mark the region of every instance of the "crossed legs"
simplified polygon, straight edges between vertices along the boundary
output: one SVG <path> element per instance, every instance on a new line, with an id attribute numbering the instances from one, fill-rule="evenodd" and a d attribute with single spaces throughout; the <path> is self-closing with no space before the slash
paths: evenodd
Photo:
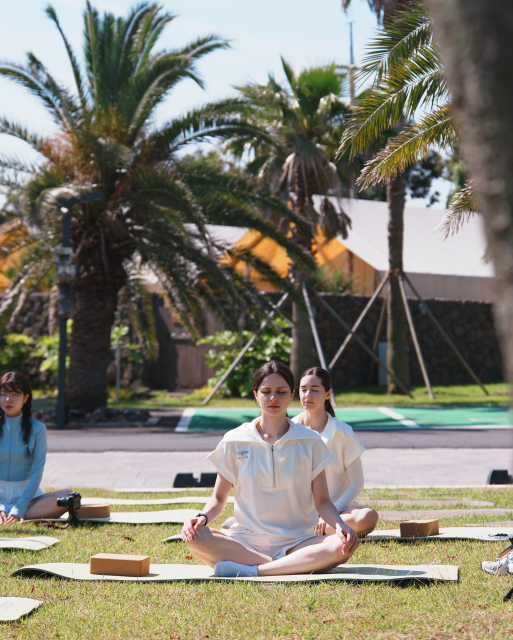
<path id="1" fill-rule="evenodd" d="M 218 562 L 229 560 L 246 565 L 257 565 L 258 576 L 288 575 L 327 571 L 340 564 L 346 563 L 350 556 L 342 551 L 342 541 L 336 536 L 318 536 L 310 538 L 300 543 L 288 551 L 285 557 L 274 560 L 268 556 L 247 548 L 241 543 L 221 531 L 206 527 L 200 527 L 194 540 L 186 543 L 191 553 L 206 564 L 212 567 Z"/>
<path id="2" fill-rule="evenodd" d="M 374 530 L 377 524 L 379 517 L 378 513 L 373 509 L 365 507 L 353 507 L 340 514 L 341 519 L 357 533 L 359 537 L 363 537 Z M 327 535 L 335 534 L 335 530 L 330 525 L 326 525 L 325 531 Z"/>

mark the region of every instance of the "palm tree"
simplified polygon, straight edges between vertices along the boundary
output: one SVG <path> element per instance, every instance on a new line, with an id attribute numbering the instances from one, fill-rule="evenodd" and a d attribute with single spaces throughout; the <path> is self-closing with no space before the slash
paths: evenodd
<path id="1" fill-rule="evenodd" d="M 376 78 L 374 90 L 366 94 L 359 100 L 353 117 L 344 136 L 344 149 L 350 144 L 351 154 L 359 153 L 402 118 L 411 119 L 417 111 L 423 113 L 421 117 L 407 125 L 378 153 L 363 168 L 358 183 L 363 188 L 370 188 L 395 177 L 436 148 L 459 154 L 459 132 L 453 117 L 451 99 L 446 86 L 445 71 L 438 45 L 433 37 L 432 22 L 423 4 L 412 3 L 407 10 L 396 13 L 370 45 L 368 55 L 361 71 L 363 78 L 372 75 Z M 439 225 L 446 235 L 457 231 L 465 220 L 477 211 L 470 180 L 456 182 L 456 188 L 449 202 L 448 211 Z"/>
<path id="2" fill-rule="evenodd" d="M 237 88 L 241 94 L 236 106 L 247 122 L 266 132 L 266 137 L 245 134 L 229 136 L 228 149 L 238 157 L 248 154 L 247 170 L 290 205 L 309 230 L 306 234 L 303 226 L 289 226 L 289 221 L 281 215 L 268 217 L 283 229 L 290 231 L 296 243 L 307 251 L 311 251 L 314 233 L 320 228 L 329 239 L 340 233 L 346 238 L 350 221 L 342 207 L 342 197 L 350 195 L 350 182 L 342 168 L 335 165 L 333 161 L 349 108 L 342 98 L 346 90 L 346 73 L 333 64 L 303 70 L 298 76 L 282 58 L 286 82 L 280 83 L 270 74 L 266 85 L 250 84 Z M 301 303 L 293 302 L 293 318 L 291 368 L 297 378 L 311 363 L 313 355 L 313 340 L 308 318 Z M 310 284 L 310 275 L 294 260 L 290 269 L 290 281 L 298 286 L 303 281 Z M 338 207 L 334 206 L 330 197 L 338 199 Z M 318 196 L 319 200 L 314 208 L 314 196 Z"/>
<path id="3" fill-rule="evenodd" d="M 266 301 L 230 268 L 217 262 L 220 249 L 209 236 L 204 225 L 210 222 L 254 227 L 283 244 L 299 264 L 313 265 L 312 259 L 259 214 L 264 207 L 288 217 L 308 234 L 308 226 L 281 201 L 239 174 L 234 176 L 214 164 L 198 166 L 185 162 L 178 154 L 187 144 L 215 136 L 263 134 L 234 113 L 225 114 L 223 102 L 197 109 L 158 128 L 151 126 L 154 111 L 181 79 L 190 78 L 202 86 L 195 63 L 210 52 L 228 47 L 226 42 L 210 34 L 177 51 L 155 51 L 156 41 L 173 17 L 155 4 L 141 3 L 120 19 L 107 12 L 101 17 L 88 1 L 84 14 L 84 43 L 85 76 L 51 6 L 45 10 L 61 34 L 73 71 L 77 93 L 71 93 L 56 80 L 33 53 L 28 54 L 28 64 L 2 63 L 0 73 L 25 87 L 40 99 L 60 129 L 54 138 L 44 138 L 1 118 L 0 131 L 24 141 L 39 153 L 42 161 L 33 167 L 16 158 L 0 158 L 0 183 L 8 197 L 1 220 L 29 230 L 12 241 L 7 250 L 24 248 L 25 262 L 0 308 L 0 319 L 21 308 L 24 297 L 53 267 L 53 248 L 60 243 L 61 212 L 59 198 L 102 189 L 103 199 L 72 207 L 71 241 L 77 273 L 70 283 L 74 303 L 73 328 L 70 346 L 69 401 L 72 408 L 90 410 L 106 404 L 106 371 L 110 358 L 110 335 L 120 289 L 126 285 L 133 288 L 132 301 L 145 303 L 139 287 L 140 273 L 150 271 L 158 280 L 180 318 L 193 334 L 202 331 L 202 305 L 206 304 L 222 318 L 227 326 L 236 327 L 241 318 L 254 324 Z M 255 268 L 267 269 L 260 262 Z"/>
<path id="4" fill-rule="evenodd" d="M 505 373 L 510 384 L 513 384 L 513 335 L 511 319 L 513 315 L 513 196 L 511 179 L 513 139 L 511 123 L 511 114 L 513 110 L 513 97 L 509 82 L 511 41 L 513 37 L 513 28 L 510 12 L 500 0 L 485 2 L 463 2 L 459 0 L 428 0 L 427 4 L 434 17 L 434 28 L 446 64 L 448 85 L 453 97 L 453 108 L 456 121 L 460 127 L 462 144 L 465 151 L 469 172 L 473 176 L 476 198 L 483 216 L 489 251 L 495 267 L 495 320 L 501 343 Z"/>
<path id="5" fill-rule="evenodd" d="M 410 383 L 410 378 L 407 333 L 407 322 L 400 294 L 398 279 L 396 275 L 402 268 L 404 224 L 405 184 L 404 175 L 398 174 L 394 177 L 387 178 L 386 189 L 389 214 L 388 231 L 390 286 L 387 313 L 388 366 L 403 383 L 408 388 Z M 409 7 L 409 0 L 368 0 L 369 7 L 375 12 L 379 22 L 386 25 L 390 23 L 399 9 Z M 388 381 L 388 392 L 401 394 L 401 390 L 389 376 Z M 345 11 L 351 5 L 351 0 L 342 0 L 342 6 Z M 398 126 L 402 120 L 398 120 L 394 125 Z"/>

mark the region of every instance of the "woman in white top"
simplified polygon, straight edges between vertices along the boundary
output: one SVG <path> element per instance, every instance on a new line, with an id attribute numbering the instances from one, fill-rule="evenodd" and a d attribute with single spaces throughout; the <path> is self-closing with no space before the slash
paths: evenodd
<path id="1" fill-rule="evenodd" d="M 334 459 L 320 437 L 300 424 L 291 422 L 287 415 L 287 408 L 293 397 L 294 379 L 289 367 L 277 361 L 263 364 L 255 375 L 253 383 L 254 394 L 262 414 L 252 422 L 244 424 L 226 434 L 216 449 L 208 458 L 219 472 L 214 491 L 204 511 L 184 524 L 182 536 L 191 552 L 206 564 L 212 566 L 217 576 L 264 576 L 323 572 L 347 561 L 359 545 L 358 536 L 342 520 L 330 499 L 324 470 Z M 221 531 L 205 526 L 221 516 L 233 485 L 235 502 L 234 516 Z M 313 535 L 319 514 L 332 527 L 336 535 L 322 538 Z"/>
<path id="2" fill-rule="evenodd" d="M 326 476 L 331 499 L 340 514 L 342 520 L 362 537 L 374 529 L 379 519 L 376 510 L 360 506 L 355 500 L 364 489 L 364 476 L 360 457 L 365 450 L 349 425 L 337 419 L 330 401 L 332 387 L 330 374 L 321 367 L 313 367 L 303 373 L 300 380 L 300 400 L 305 411 L 294 418 L 294 420 L 320 434 L 335 460 L 326 469 Z M 333 528 L 321 516 L 315 530 L 317 535 L 330 534 L 334 533 Z"/>

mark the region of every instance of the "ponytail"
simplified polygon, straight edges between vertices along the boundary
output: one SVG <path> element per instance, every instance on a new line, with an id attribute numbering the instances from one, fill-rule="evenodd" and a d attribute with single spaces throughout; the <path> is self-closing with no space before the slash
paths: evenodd
<path id="1" fill-rule="evenodd" d="M 300 377 L 300 381 L 304 377 L 308 375 L 314 375 L 318 377 L 321 381 L 322 385 L 326 391 L 332 390 L 332 384 L 331 377 L 328 371 L 320 367 L 313 367 L 304 371 Z M 333 417 L 336 417 L 333 407 L 329 398 L 325 399 L 324 407 L 326 412 Z"/>
<path id="2" fill-rule="evenodd" d="M 325 411 L 330 415 L 333 417 L 336 417 L 335 414 L 333 407 L 330 401 L 330 399 L 326 399 L 324 405 Z"/>

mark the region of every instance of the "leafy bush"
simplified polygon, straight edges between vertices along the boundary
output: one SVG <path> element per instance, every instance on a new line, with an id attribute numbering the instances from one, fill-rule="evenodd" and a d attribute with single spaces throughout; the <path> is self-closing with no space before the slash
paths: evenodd
<path id="1" fill-rule="evenodd" d="M 288 363 L 290 359 L 292 339 L 282 331 L 287 325 L 283 320 L 277 319 L 273 325 L 268 325 L 263 332 L 246 353 L 235 369 L 228 377 L 221 387 L 219 392 L 224 396 L 248 397 L 252 392 L 252 381 L 255 372 L 262 363 L 272 360 L 276 360 Z M 218 381 L 254 333 L 250 331 L 233 332 L 223 330 L 198 341 L 196 345 L 209 344 L 214 347 L 204 354 L 209 367 L 219 367 L 209 384 L 213 385 Z"/>
<path id="2" fill-rule="evenodd" d="M 12 333 L 4 336 L 2 346 L 0 346 L 0 369 L 2 373 L 9 371 L 17 370 L 22 372 L 26 370 L 26 360 L 30 358 L 34 343 L 31 338 L 23 334 L 18 334 Z"/>
<path id="3" fill-rule="evenodd" d="M 121 364 L 126 361 L 141 363 L 143 358 L 140 345 L 129 341 L 127 337 L 129 333 L 129 326 L 122 324 L 121 325 L 113 327 L 111 331 L 111 354 L 114 361 L 115 359 L 117 342 L 119 341 L 120 347 L 120 354 Z"/>
<path id="4" fill-rule="evenodd" d="M 357 278 L 357 276 L 346 276 L 345 272 L 341 269 L 332 269 L 327 265 L 322 266 L 314 273 L 312 278 L 314 287 L 317 291 L 331 293 L 343 293 L 351 289 Z"/>
<path id="5" fill-rule="evenodd" d="M 50 370 L 55 377 L 58 373 L 59 341 L 60 341 L 58 330 L 52 335 L 45 335 L 38 339 L 36 346 L 31 356 L 42 357 L 43 359 L 40 365 L 40 371 Z M 69 344 L 71 338 L 72 326 L 72 320 L 68 320 L 66 328 L 67 338 L 67 343 Z M 67 353 L 66 360 L 66 372 L 69 368 L 69 356 Z"/>

